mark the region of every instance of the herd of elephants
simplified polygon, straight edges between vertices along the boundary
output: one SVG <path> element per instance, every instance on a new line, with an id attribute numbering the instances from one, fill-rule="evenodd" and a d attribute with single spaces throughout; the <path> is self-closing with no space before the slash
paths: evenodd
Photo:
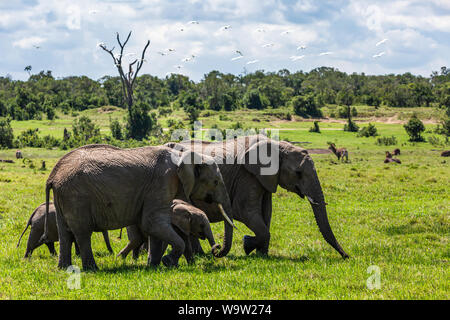
<path id="1" fill-rule="evenodd" d="M 129 242 L 118 254 L 124 258 L 131 250 L 136 259 L 141 248 L 147 245 L 149 266 L 157 266 L 162 261 L 167 268 L 177 266 L 182 254 L 191 263 L 195 254 L 204 254 L 199 239 L 208 239 L 214 257 L 224 257 L 231 250 L 235 220 L 242 222 L 253 232 L 255 236 L 244 236 L 243 247 L 247 255 L 254 251 L 267 256 L 269 248 L 272 211 L 272 195 L 279 186 L 308 200 L 311 205 L 319 229 L 324 238 L 344 258 L 349 258 L 334 236 L 328 220 L 325 200 L 313 161 L 306 150 L 284 141 L 273 140 L 263 135 L 252 135 L 217 142 L 197 141 L 193 140 L 131 149 L 122 149 L 107 145 L 88 145 L 76 149 L 63 156 L 55 165 L 46 182 L 46 201 L 33 212 L 24 231 L 31 226 L 25 257 L 29 257 L 36 247 L 46 244 L 52 254 L 56 254 L 53 242 L 60 241 L 58 266 L 64 269 L 72 265 L 72 243 L 81 257 L 83 270 L 97 270 L 91 246 L 91 236 L 93 232 L 103 232 L 108 251 L 112 252 L 108 236 L 108 231 L 127 227 Z M 224 237 L 222 245 L 216 243 L 209 223 L 224 222 Z M 277 162 L 277 171 L 267 173 L 268 163 L 260 154 L 272 150 L 269 159 Z M 168 244 L 172 249 L 169 254 L 164 255 Z M 51 189 L 54 200 L 50 202 Z"/>

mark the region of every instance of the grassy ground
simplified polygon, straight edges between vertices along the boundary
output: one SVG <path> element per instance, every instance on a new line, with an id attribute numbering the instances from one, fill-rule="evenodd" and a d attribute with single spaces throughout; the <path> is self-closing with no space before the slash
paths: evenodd
<path id="1" fill-rule="evenodd" d="M 23 260 L 28 232 L 17 250 L 16 243 L 33 209 L 44 201 L 44 183 L 52 167 L 65 152 L 57 150 L 23 149 L 23 153 L 34 162 L 35 168 L 16 160 L 14 164 L 0 163 L 0 299 L 267 299 L 450 299 L 449 267 L 450 197 L 450 173 L 449 160 L 439 156 L 438 148 L 426 143 L 410 144 L 401 124 L 377 124 L 378 132 L 384 136 L 396 135 L 398 146 L 382 147 L 375 145 L 375 138 L 357 138 L 355 134 L 343 132 L 341 123 L 321 123 L 322 134 L 308 132 L 311 122 L 278 122 L 273 118 L 265 125 L 281 127 L 280 138 L 295 141 L 309 141 L 305 148 L 327 148 L 327 140 L 349 149 L 350 163 L 339 163 L 332 154 L 313 154 L 328 206 L 329 220 L 337 238 L 351 258 L 345 261 L 324 241 L 317 228 L 310 206 L 303 200 L 280 188 L 274 196 L 271 245 L 268 258 L 255 255 L 246 256 L 242 248 L 242 235 L 253 233 L 237 221 L 239 231 L 235 232 L 233 249 L 227 257 L 220 259 L 201 257 L 190 267 L 182 258 L 180 268 L 172 271 L 164 267 L 154 270 L 146 268 L 146 257 L 142 255 L 136 263 L 130 257 L 125 261 L 108 254 L 100 233 L 93 236 L 93 245 L 99 272 L 81 274 L 81 290 L 70 290 L 67 285 L 68 273 L 57 269 L 57 258 L 50 256 L 46 247 L 37 248 L 30 260 Z M 380 271 L 380 289 L 368 290 L 366 282 L 371 275 L 367 270 L 370 266 L 378 266 Z M 401 149 L 401 165 L 383 163 L 385 150 L 391 150 L 396 147 Z M 118 231 L 110 231 L 113 249 L 117 252 L 127 243 L 126 236 L 121 240 L 117 239 Z M 0 159 L 13 159 L 14 150 L 0 150 Z M 223 233 L 223 224 L 214 224 L 213 229 L 218 241 Z M 14 122 L 15 130 L 32 126 L 32 122 Z M 255 115 L 240 115 L 246 125 Z M 42 159 L 47 163 L 47 171 L 38 170 Z M 43 121 L 36 123 L 43 132 L 48 129 Z M 105 131 L 108 124 L 107 116 L 101 115 Z M 68 119 L 56 119 L 56 123 L 67 121 L 69 127 L 72 119 Z M 80 258 L 74 257 L 73 263 L 81 267 Z M 56 132 L 65 127 L 58 125 Z"/>

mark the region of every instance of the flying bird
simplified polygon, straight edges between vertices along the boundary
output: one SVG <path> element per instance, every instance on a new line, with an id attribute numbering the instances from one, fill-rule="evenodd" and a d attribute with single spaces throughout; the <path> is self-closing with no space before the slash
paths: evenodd
<path id="1" fill-rule="evenodd" d="M 377 58 L 382 56 L 386 53 L 384 52 L 385 51 L 381 52 L 372 56 L 373 58 Z"/>
<path id="2" fill-rule="evenodd" d="M 292 32 L 291 30 L 288 30 L 281 32 L 280 35 L 286 35 Z"/>
<path id="3" fill-rule="evenodd" d="M 162 56 L 164 56 L 168 54 L 160 51 L 156 52 L 161 55 Z"/>
<path id="4" fill-rule="evenodd" d="M 199 22 L 197 21 L 189 21 L 188 24 L 197 24 L 198 26 Z"/>
<path id="5" fill-rule="evenodd" d="M 233 28 L 229 25 L 227 25 L 220 28 L 221 31 L 227 30 Z"/>
<path id="6" fill-rule="evenodd" d="M 297 47 L 297 50 L 303 50 L 307 48 L 305 45 L 301 45 Z"/>
<path id="7" fill-rule="evenodd" d="M 180 65 L 175 65 L 174 68 L 180 69 L 183 67 Z"/>
<path id="8" fill-rule="evenodd" d="M 173 52 L 177 50 L 174 50 L 176 49 L 170 48 L 165 49 L 169 52 Z"/>
<path id="9" fill-rule="evenodd" d="M 136 53 L 129 53 L 125 54 L 125 57 L 130 56 L 136 55 Z"/>
<path id="10" fill-rule="evenodd" d="M 243 58 L 243 56 L 238 56 L 233 58 L 232 57 L 231 61 L 235 61 L 239 59 Z"/>
<path id="11" fill-rule="evenodd" d="M 267 43 L 269 44 L 265 44 L 261 47 L 265 48 L 274 46 L 274 43 Z"/>
<path id="12" fill-rule="evenodd" d="M 376 42 L 376 46 L 378 46 L 386 42 L 387 41 L 389 40 L 386 38 L 382 40 L 377 43 Z"/>
<path id="13" fill-rule="evenodd" d="M 37 45 L 33 45 L 34 48 L 38 49 L 42 48 L 41 47 Z"/>
<path id="14" fill-rule="evenodd" d="M 258 32 L 264 32 L 266 31 L 262 28 L 259 28 L 255 30 Z"/>
<path id="15" fill-rule="evenodd" d="M 254 60 L 247 62 L 247 65 L 253 64 L 259 62 L 259 60 Z"/>
<path id="16" fill-rule="evenodd" d="M 296 61 L 304 58 L 305 56 L 306 55 L 303 55 L 299 56 L 292 56 L 290 57 L 291 61 Z"/>
<path id="17" fill-rule="evenodd" d="M 96 10 L 91 10 L 90 9 L 89 14 L 95 14 L 99 12 Z"/>
<path id="18" fill-rule="evenodd" d="M 332 54 L 334 52 L 323 52 L 319 54 L 319 56 L 323 56 Z"/>

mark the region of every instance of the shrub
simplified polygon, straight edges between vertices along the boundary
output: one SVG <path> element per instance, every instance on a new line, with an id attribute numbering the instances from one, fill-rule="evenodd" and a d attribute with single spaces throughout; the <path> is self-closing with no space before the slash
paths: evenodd
<path id="1" fill-rule="evenodd" d="M 381 137 L 377 138 L 376 144 L 379 145 L 383 145 L 388 146 L 393 145 L 397 145 L 397 140 L 395 136 L 387 137 L 386 135 L 385 137 Z"/>
<path id="2" fill-rule="evenodd" d="M 351 110 L 351 114 L 354 118 L 355 117 L 358 115 L 356 107 L 352 107 Z"/>
<path id="3" fill-rule="evenodd" d="M 314 121 L 314 126 L 309 129 L 309 133 L 310 132 L 320 133 L 319 123 L 318 121 Z"/>
<path id="4" fill-rule="evenodd" d="M 352 118 L 348 119 L 348 123 L 344 125 L 344 131 L 353 132 L 358 132 L 359 130 L 359 128 L 354 121 L 353 121 L 350 119 Z"/>
<path id="5" fill-rule="evenodd" d="M 122 126 L 118 120 L 117 119 L 111 120 L 111 117 L 110 119 L 110 125 L 111 135 L 114 139 L 121 140 L 123 139 L 123 130 Z"/>
<path id="6" fill-rule="evenodd" d="M 37 148 L 42 147 L 43 143 L 38 134 L 39 130 L 40 129 L 36 128 L 34 129 L 29 129 L 22 132 L 20 134 L 16 139 L 14 145 L 19 148 L 28 147 L 35 147 Z"/>
<path id="7" fill-rule="evenodd" d="M 367 137 L 376 136 L 378 135 L 376 127 L 373 124 L 369 123 L 370 124 L 366 127 L 363 127 L 359 132 L 357 136 L 360 137 Z"/>
<path id="8" fill-rule="evenodd" d="M 168 107 L 161 107 L 157 110 L 159 111 L 159 116 L 161 117 L 171 114 L 173 112 L 172 108 Z"/>
<path id="9" fill-rule="evenodd" d="M 322 112 L 318 107 L 315 100 L 313 95 L 312 94 L 309 94 L 301 96 L 296 96 L 291 99 L 290 103 L 292 107 L 295 114 L 304 117 L 323 117 Z"/>
<path id="10" fill-rule="evenodd" d="M 77 146 L 86 144 L 90 142 L 101 140 L 99 127 L 94 124 L 87 116 L 82 116 L 78 119 L 74 119 L 72 127 L 73 131 L 73 135 L 72 139 L 74 139 Z"/>
<path id="11" fill-rule="evenodd" d="M 0 118 L 0 148 L 12 148 L 13 146 L 13 138 L 14 140 L 13 130 L 10 125 L 11 119 L 9 118 Z"/>
<path id="12" fill-rule="evenodd" d="M 156 113 L 149 114 L 150 106 L 142 101 L 138 101 L 128 110 L 127 123 L 126 125 L 127 137 L 134 139 L 139 141 L 148 136 L 152 129 L 157 126 Z"/>
<path id="13" fill-rule="evenodd" d="M 410 137 L 409 141 L 416 142 L 420 142 L 425 141 L 421 134 L 425 131 L 425 127 L 422 121 L 418 118 L 416 114 L 413 114 L 413 115 L 407 124 L 403 125 L 407 133 Z"/>

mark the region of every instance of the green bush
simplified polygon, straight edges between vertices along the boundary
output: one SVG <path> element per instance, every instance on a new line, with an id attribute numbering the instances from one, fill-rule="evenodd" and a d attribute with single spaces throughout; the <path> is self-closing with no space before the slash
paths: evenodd
<path id="1" fill-rule="evenodd" d="M 376 127 L 373 124 L 369 123 L 370 124 L 366 127 L 364 127 L 359 131 L 357 136 L 360 137 L 369 137 L 376 136 L 378 135 Z"/>
<path id="2" fill-rule="evenodd" d="M 377 138 L 376 144 L 379 145 L 389 146 L 392 145 L 397 145 L 397 140 L 395 136 L 387 137 L 386 135 L 385 137 L 381 137 Z"/>
<path id="3" fill-rule="evenodd" d="M 359 127 L 357 126 L 355 122 L 350 119 L 348 119 L 348 123 L 344 125 L 344 131 L 353 132 L 357 132 L 359 131 Z"/>
<path id="4" fill-rule="evenodd" d="M 314 126 L 309 129 L 309 133 L 310 132 L 320 133 L 319 123 L 318 121 L 314 121 Z"/>
<path id="5" fill-rule="evenodd" d="M 13 138 L 14 140 L 13 130 L 10 125 L 11 119 L 9 118 L 0 118 L 0 148 L 12 148 L 13 146 Z"/>
<path id="6" fill-rule="evenodd" d="M 313 94 L 305 94 L 307 95 L 293 97 L 290 102 L 292 108 L 295 114 L 304 117 L 315 117 L 320 118 L 323 116 L 322 112 L 319 108 L 314 98 Z"/>
<path id="7" fill-rule="evenodd" d="M 111 120 L 111 117 L 110 119 L 110 125 L 111 135 L 114 139 L 121 140 L 123 139 L 123 130 L 122 126 L 118 120 L 117 119 Z"/>
<path id="8" fill-rule="evenodd" d="M 425 141 L 421 134 L 425 131 L 425 127 L 422 121 L 418 118 L 416 114 L 413 114 L 413 115 L 407 124 L 403 125 L 407 133 L 410 137 L 409 141 L 416 142 L 420 142 Z"/>

